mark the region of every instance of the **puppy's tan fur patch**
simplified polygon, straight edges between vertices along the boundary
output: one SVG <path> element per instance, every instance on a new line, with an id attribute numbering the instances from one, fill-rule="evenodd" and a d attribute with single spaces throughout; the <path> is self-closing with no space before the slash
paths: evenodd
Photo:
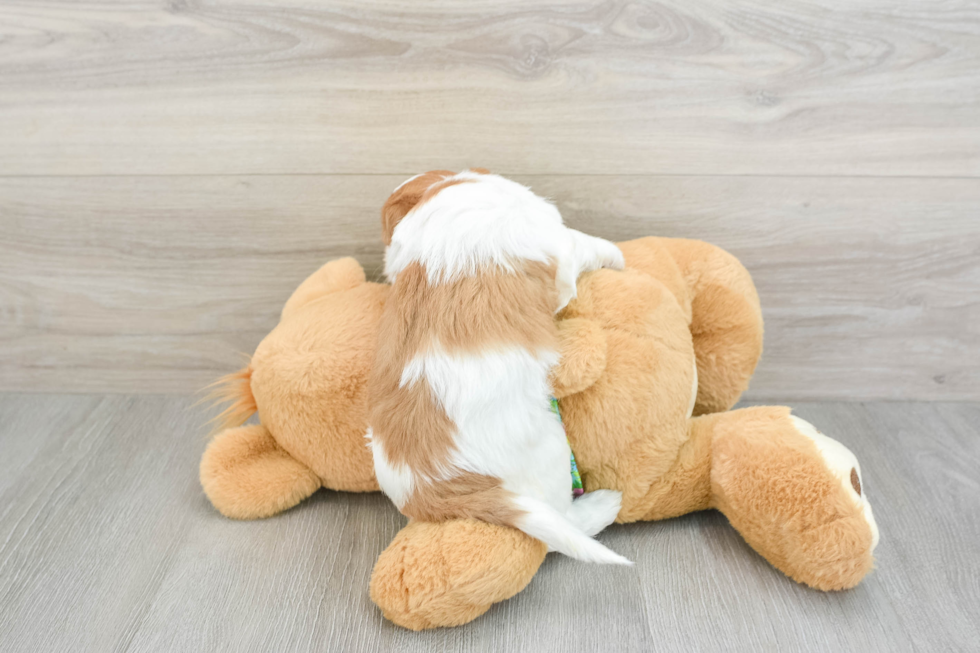
<path id="1" fill-rule="evenodd" d="M 425 267 L 412 263 L 399 275 L 398 282 L 391 288 L 379 334 L 378 347 L 369 388 L 373 437 L 381 443 L 390 462 L 432 476 L 447 463 L 452 450 L 455 426 L 439 405 L 424 379 L 401 387 L 403 370 L 414 357 L 431 351 L 436 344 L 447 353 L 466 353 L 483 351 L 496 345 L 519 345 L 532 350 L 558 348 L 557 328 L 550 312 L 557 301 L 557 292 L 552 282 L 556 273 L 553 265 L 528 262 L 515 274 L 502 271 L 486 271 L 445 284 L 429 285 Z"/>
<path id="2" fill-rule="evenodd" d="M 500 479 L 485 475 L 467 472 L 455 476 L 449 480 L 420 484 L 400 510 L 407 516 L 424 521 L 443 521 L 451 519 L 464 519 L 473 518 L 492 523 L 504 525 L 513 523 L 522 512 L 513 507 L 509 500 L 513 495 L 502 487 Z"/>
<path id="3" fill-rule="evenodd" d="M 451 179 L 456 174 L 450 171 L 438 170 L 425 173 L 407 182 L 393 192 L 382 208 L 382 225 L 383 239 L 385 246 L 390 246 L 394 230 L 404 217 L 412 210 L 420 206 L 437 195 L 442 190 L 451 186 L 472 181 L 471 179 Z"/>
<path id="4" fill-rule="evenodd" d="M 396 226 L 411 210 L 423 204 L 444 189 L 454 185 L 473 181 L 469 179 L 451 179 L 456 173 L 445 170 L 435 170 L 424 173 L 407 182 L 394 191 L 385 203 L 382 209 L 382 223 L 383 241 L 386 247 L 391 244 L 392 235 Z M 486 168 L 469 168 L 470 172 L 483 175 L 491 174 Z"/>

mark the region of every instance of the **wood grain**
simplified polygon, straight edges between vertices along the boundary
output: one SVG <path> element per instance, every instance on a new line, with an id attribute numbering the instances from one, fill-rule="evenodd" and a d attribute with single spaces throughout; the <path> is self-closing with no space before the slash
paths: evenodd
<path id="1" fill-rule="evenodd" d="M 190 393 L 235 368 L 275 324 L 284 301 L 303 278 L 329 258 L 353 254 L 376 276 L 381 262 L 378 209 L 401 176 L 128 177 L 0 179 L 0 211 L 4 235 L 0 247 L 0 390 Z M 980 398 L 980 181 L 969 179 L 796 178 L 647 176 L 525 176 L 517 178 L 556 200 L 569 224 L 618 241 L 648 235 L 707 239 L 732 252 L 746 264 L 759 288 L 767 325 L 766 349 L 748 396 L 762 398 Z"/>
<path id="2" fill-rule="evenodd" d="M 745 2 L 509 0 L 505 2 L 453 2 L 282 0 L 260 3 L 213 0 L 124 1 L 4 0 L 0 5 L 0 175 L 296 173 L 410 173 L 425 169 L 482 165 L 507 174 L 696 174 L 977 176 L 980 172 L 980 4 L 970 0 L 925 3 L 915 0 Z"/>
<path id="3" fill-rule="evenodd" d="M 803 403 L 796 412 L 851 448 L 861 458 L 864 481 L 882 534 L 876 569 L 856 590 L 822 594 L 791 582 L 754 553 L 716 511 L 663 522 L 613 527 L 599 537 L 637 562 L 630 570 L 586 565 L 552 554 L 526 590 L 470 624 L 456 629 L 411 633 L 384 621 L 367 596 L 368 576 L 376 558 L 404 522 L 380 494 L 356 495 L 322 491 L 296 509 L 267 520 L 241 523 L 224 519 L 209 506 L 196 481 L 197 462 L 204 447 L 202 415 L 185 397 L 32 395 L 0 395 L 0 642 L 10 651 L 379 651 L 730 651 L 734 650 L 827 651 L 973 650 L 980 633 L 974 610 L 980 599 L 980 493 L 975 471 L 980 465 L 980 405 L 940 403 Z"/>
<path id="4" fill-rule="evenodd" d="M 186 393 L 236 366 L 272 326 L 286 296 L 304 276 L 330 257 L 353 254 L 374 272 L 381 263 L 375 216 L 389 189 L 406 176 L 428 168 L 484 166 L 527 182 L 556 199 L 573 225 L 616 239 L 652 234 L 709 239 L 743 258 L 760 286 L 768 328 L 766 355 L 751 388 L 750 397 L 977 399 L 980 386 L 980 1 L 956 0 L 926 5 L 912 0 L 741 2 L 510 0 L 495 3 L 391 0 L 279 0 L 248 4 L 227 0 L 0 0 L 0 390 L 151 392 Z"/>

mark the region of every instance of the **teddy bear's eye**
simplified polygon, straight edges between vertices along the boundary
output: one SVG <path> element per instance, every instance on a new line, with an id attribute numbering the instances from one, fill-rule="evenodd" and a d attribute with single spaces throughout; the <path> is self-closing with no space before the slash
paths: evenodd
<path id="1" fill-rule="evenodd" d="M 861 495 L 861 485 L 860 481 L 859 476 L 856 469 L 852 467 L 850 474 L 850 481 L 852 486 L 859 496 Z"/>

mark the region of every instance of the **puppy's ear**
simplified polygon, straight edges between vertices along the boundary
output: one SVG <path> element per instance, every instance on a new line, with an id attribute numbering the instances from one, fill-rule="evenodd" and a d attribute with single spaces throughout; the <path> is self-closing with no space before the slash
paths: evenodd
<path id="1" fill-rule="evenodd" d="M 454 175 L 451 171 L 438 170 L 427 172 L 410 179 L 397 188 L 386 201 L 382 209 L 382 223 L 383 239 L 385 246 L 390 245 L 394 229 L 398 224 L 422 199 L 428 189 L 435 184 Z"/>
<path id="2" fill-rule="evenodd" d="M 468 169 L 472 172 L 479 174 L 488 175 L 492 173 L 488 170 L 489 169 L 479 167 L 476 167 Z"/>

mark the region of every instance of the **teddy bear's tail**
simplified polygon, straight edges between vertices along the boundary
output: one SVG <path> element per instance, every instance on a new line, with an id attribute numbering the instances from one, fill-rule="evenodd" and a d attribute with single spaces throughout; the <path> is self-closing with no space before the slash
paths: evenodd
<path id="1" fill-rule="evenodd" d="M 226 429 L 239 426 L 246 422 L 257 410 L 257 405 L 253 396 L 250 383 L 252 374 L 252 369 L 250 365 L 238 371 L 224 376 L 207 387 L 210 391 L 203 401 L 211 401 L 212 405 L 228 404 L 223 411 L 208 422 L 211 427 L 210 437 Z"/>

